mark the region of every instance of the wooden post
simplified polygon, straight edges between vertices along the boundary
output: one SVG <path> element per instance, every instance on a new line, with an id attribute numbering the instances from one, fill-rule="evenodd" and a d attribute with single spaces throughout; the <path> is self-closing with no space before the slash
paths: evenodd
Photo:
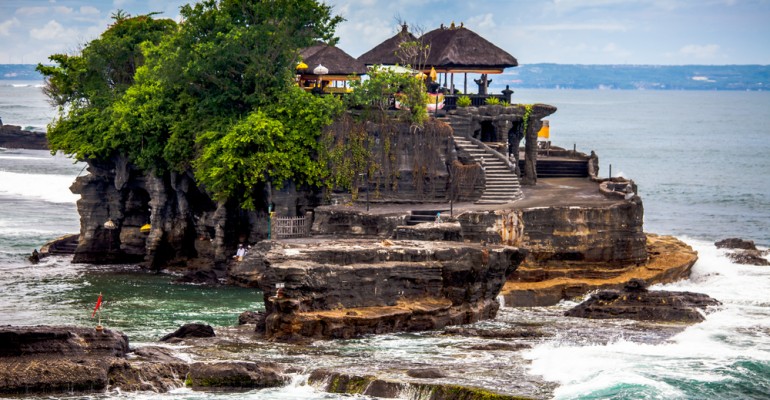
<path id="1" fill-rule="evenodd" d="M 468 94 L 467 85 L 467 72 L 465 72 L 464 75 L 464 88 L 463 95 L 467 95 Z"/>
<path id="2" fill-rule="evenodd" d="M 451 75 L 451 79 L 450 84 L 451 84 L 450 88 L 451 92 L 449 92 L 453 95 L 455 94 L 454 85 L 454 74 L 452 71 Z"/>

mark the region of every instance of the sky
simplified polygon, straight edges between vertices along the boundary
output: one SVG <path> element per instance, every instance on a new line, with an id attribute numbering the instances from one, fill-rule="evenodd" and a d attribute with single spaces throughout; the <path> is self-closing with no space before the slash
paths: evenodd
<path id="1" fill-rule="evenodd" d="M 643 64 L 666 65 L 701 64 L 717 65 L 732 64 L 753 64 L 770 65 L 770 0 L 425 0 L 325 0 L 346 21 L 338 27 L 339 47 L 355 58 L 399 31 L 398 20 L 406 21 L 413 33 L 425 32 L 453 22 L 464 25 L 513 55 L 522 64 L 549 63 L 572 64 Z M 107 28 L 115 11 L 121 9 L 132 15 L 161 12 L 160 16 L 179 20 L 179 7 L 189 1 L 176 0 L 0 0 L 0 64 L 45 63 L 50 54 L 61 53 L 72 54 Z"/>

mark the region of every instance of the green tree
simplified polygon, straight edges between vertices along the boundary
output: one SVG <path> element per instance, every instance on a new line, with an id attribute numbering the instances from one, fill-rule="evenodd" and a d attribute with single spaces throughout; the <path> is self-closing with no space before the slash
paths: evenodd
<path id="1" fill-rule="evenodd" d="M 126 154 L 132 162 L 148 171 L 193 170 L 200 183 L 218 199 L 240 197 L 246 206 L 252 205 L 250 191 L 254 183 L 270 180 L 279 185 L 288 179 L 317 184 L 327 172 L 314 159 L 321 130 L 341 108 L 339 101 L 332 98 L 318 99 L 294 89 L 294 71 L 300 49 L 320 40 L 334 44 L 333 30 L 342 19 L 332 15 L 330 7 L 313 0 L 206 0 L 180 8 L 183 22 L 177 25 L 168 20 L 154 20 L 151 15 L 129 18 L 122 12 L 114 14 L 115 23 L 98 39 L 89 43 L 78 56 L 55 55 L 51 58 L 59 65 L 52 67 L 38 66 L 49 82 L 48 96 L 62 108 L 62 115 L 48 128 L 52 151 L 61 150 L 82 159 L 107 159 L 116 154 Z"/>
<path id="2" fill-rule="evenodd" d="M 108 157 L 117 146 L 102 135 L 110 128 L 113 103 L 122 96 L 133 83 L 134 74 L 144 59 L 141 49 L 142 42 L 157 43 L 167 34 L 175 30 L 176 22 L 167 19 L 157 20 L 148 15 L 130 18 L 124 14 L 120 14 L 112 25 L 97 39 L 89 43 L 79 55 L 54 54 L 49 58 L 55 65 L 38 65 L 36 69 L 46 77 L 46 85 L 44 89 L 53 105 L 59 106 L 59 117 L 48 127 L 48 137 L 51 150 L 74 154 L 78 159 L 101 158 Z"/>

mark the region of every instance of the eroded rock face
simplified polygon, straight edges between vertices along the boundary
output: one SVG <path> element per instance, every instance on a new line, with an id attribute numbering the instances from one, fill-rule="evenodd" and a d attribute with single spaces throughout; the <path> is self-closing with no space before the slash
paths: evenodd
<path id="1" fill-rule="evenodd" d="M 573 261 L 600 263 L 610 263 L 617 265 L 639 264 L 647 261 L 646 237 L 643 231 L 643 206 L 639 198 L 633 201 L 628 201 L 609 207 L 594 208 L 588 207 L 555 207 L 524 209 L 522 215 L 524 229 L 523 246 L 530 250 L 530 259 L 538 263 L 551 262 L 559 263 Z"/>
<path id="2" fill-rule="evenodd" d="M 689 323 L 704 321 L 703 311 L 708 307 L 721 305 L 720 302 L 704 294 L 688 292 L 658 291 L 649 291 L 645 289 L 645 283 L 640 280 L 633 280 L 621 291 L 611 290 L 598 292 L 582 303 L 566 312 L 565 316 L 599 319 L 621 318 L 648 321 L 675 322 L 682 322 Z"/>
<path id="3" fill-rule="evenodd" d="M 446 325 L 467 323 L 494 317 L 499 307 L 496 297 L 505 282 L 505 277 L 515 270 L 525 256 L 525 252 L 514 247 L 442 242 L 381 241 L 373 240 L 337 240 L 333 241 L 262 242 L 252 256 L 231 266 L 229 273 L 232 280 L 246 286 L 258 286 L 265 294 L 268 316 L 266 321 L 268 337 L 275 339 L 352 337 L 368 333 L 436 329 Z M 276 287 L 277 282 L 285 285 L 278 297 Z"/>

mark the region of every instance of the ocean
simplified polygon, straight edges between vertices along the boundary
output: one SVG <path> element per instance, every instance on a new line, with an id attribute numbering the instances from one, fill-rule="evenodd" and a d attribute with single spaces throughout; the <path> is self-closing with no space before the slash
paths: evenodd
<path id="1" fill-rule="evenodd" d="M 724 306 L 706 316 L 707 321 L 687 327 L 624 321 L 591 321 L 560 316 L 574 301 L 543 308 L 503 308 L 496 319 L 475 325 L 491 330 L 533 325 L 543 332 L 542 337 L 491 340 L 496 343 L 514 342 L 525 346 L 524 350 L 480 350 L 490 339 L 444 335 L 439 332 L 381 335 L 346 341 L 317 342 L 304 347 L 265 343 L 254 337 L 216 357 L 252 360 L 274 360 L 307 370 L 326 367 L 402 380 L 404 368 L 438 367 L 448 374 L 438 382 L 480 386 L 501 392 L 542 398 L 581 399 L 766 399 L 770 391 L 770 267 L 736 265 L 713 242 L 730 236 L 751 239 L 764 248 L 770 245 L 770 156 L 770 92 L 637 91 L 519 89 L 513 94 L 513 102 L 554 104 L 559 110 L 549 118 L 553 145 L 599 154 L 601 176 L 627 176 L 637 182 L 645 207 L 645 231 L 678 236 L 700 253 L 690 279 L 653 288 L 704 292 L 721 301 Z M 209 322 L 226 335 L 241 311 L 262 308 L 262 294 L 252 289 L 171 285 L 169 276 L 144 273 L 133 266 L 109 267 L 69 263 L 68 257 L 51 257 L 34 266 L 25 257 L 49 239 L 79 231 L 79 219 L 69 185 L 84 172 L 82 163 L 43 151 L 0 149 L 0 325 L 63 324 L 92 325 L 91 310 L 99 292 L 105 293 L 104 324 L 128 333 L 132 347 L 148 344 L 187 321 Z M 55 113 L 40 92 L 39 83 L 0 81 L 0 115 L 5 123 L 43 129 Z M 307 375 L 299 372 L 289 387 L 232 394 L 196 392 L 183 387 L 169 394 L 108 392 L 91 398 L 284 399 L 331 399 L 352 397 L 321 392 L 305 383 Z M 174 349 L 187 359 L 206 359 L 207 355 L 181 346 Z"/>

